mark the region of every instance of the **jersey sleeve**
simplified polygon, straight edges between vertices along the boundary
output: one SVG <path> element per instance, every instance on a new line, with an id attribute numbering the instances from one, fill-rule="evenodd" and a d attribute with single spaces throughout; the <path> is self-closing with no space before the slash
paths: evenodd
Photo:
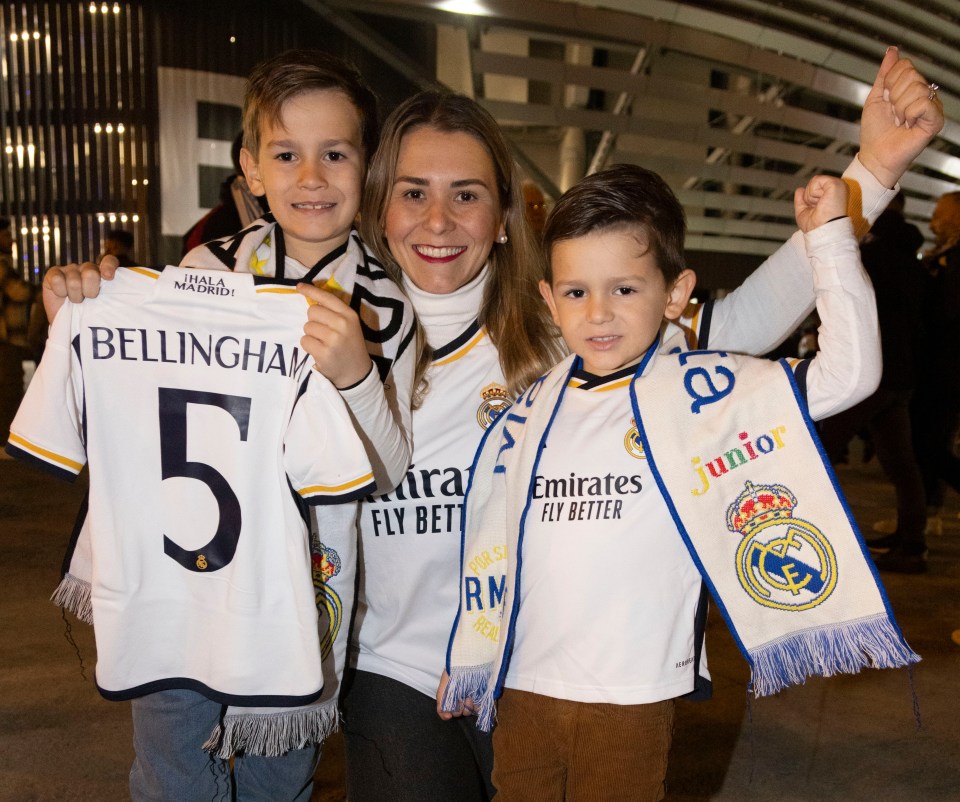
<path id="1" fill-rule="evenodd" d="M 724 298 L 708 302 L 706 309 L 698 310 L 694 304 L 681 322 L 692 334 L 692 347 L 731 351 L 761 356 L 777 346 L 798 327 L 812 310 L 816 300 L 812 266 L 807 257 L 803 234 L 798 231 L 751 274 L 742 285 Z M 857 237 L 864 236 L 899 188 L 887 189 L 861 164 L 858 158 L 854 158 L 842 177 L 851 190 L 848 211 Z"/>
<path id="2" fill-rule="evenodd" d="M 67 301 L 57 315 L 51 328 L 44 354 L 11 426 L 6 451 L 13 457 L 35 465 L 61 478 L 72 480 L 79 474 L 87 460 L 82 431 L 82 380 L 79 361 L 71 344 L 74 318 L 80 313 L 77 307 Z"/>
<path id="3" fill-rule="evenodd" d="M 382 383 L 375 367 L 359 385 L 340 391 L 355 422 L 356 430 L 363 442 L 374 471 L 378 492 L 383 493 L 391 491 L 404 477 L 411 461 L 412 445 L 411 398 L 416 357 L 415 330 L 411 324 L 409 334 L 404 337 L 400 352 L 393 361 L 389 372 Z"/>
<path id="4" fill-rule="evenodd" d="M 370 494 L 376 489 L 372 467 L 343 400 L 330 382 L 312 368 L 295 405 L 284 438 L 284 467 L 294 490 L 309 505 L 333 504 L 354 501 Z"/>
<path id="5" fill-rule="evenodd" d="M 813 279 L 821 323 L 818 334 L 819 352 L 805 365 L 801 362 L 795 372 L 801 374 L 805 370 L 806 399 L 811 417 L 816 420 L 836 414 L 863 400 L 875 390 L 881 377 L 882 365 L 878 322 L 873 288 L 861 263 L 852 221 L 845 219 L 828 223 L 805 234 L 806 246 L 813 268 Z"/>

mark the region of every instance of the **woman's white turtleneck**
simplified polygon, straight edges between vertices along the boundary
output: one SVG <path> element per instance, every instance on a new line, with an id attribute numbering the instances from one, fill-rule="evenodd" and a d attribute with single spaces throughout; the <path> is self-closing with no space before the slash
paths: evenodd
<path id="1" fill-rule="evenodd" d="M 415 285 L 404 274 L 402 284 L 426 333 L 429 345 L 434 349 L 439 348 L 455 339 L 478 317 L 489 268 L 485 265 L 471 281 L 451 293 L 443 294 L 434 294 L 421 289 Z"/>

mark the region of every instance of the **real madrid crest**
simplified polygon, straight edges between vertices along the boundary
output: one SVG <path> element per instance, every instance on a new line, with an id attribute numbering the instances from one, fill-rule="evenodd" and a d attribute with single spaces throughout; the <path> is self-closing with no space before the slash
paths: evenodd
<path id="1" fill-rule="evenodd" d="M 631 427 L 627 432 L 624 438 L 624 446 L 627 452 L 632 456 L 638 459 L 645 459 L 645 454 L 642 442 L 636 425 L 635 418 L 630 418 Z"/>
<path id="2" fill-rule="evenodd" d="M 477 419 L 480 427 L 486 430 L 504 409 L 509 406 L 507 388 L 497 383 L 492 383 L 481 390 L 482 401 L 477 412 Z"/>
<path id="3" fill-rule="evenodd" d="M 728 508 L 726 515 L 727 529 L 743 536 L 736 553 L 737 573 L 742 587 L 759 604 L 780 610 L 804 610 L 817 606 L 829 597 L 837 583 L 837 567 L 835 554 L 830 543 L 815 525 L 794 516 L 794 510 L 798 505 L 796 496 L 783 485 L 756 485 L 746 481 L 745 489 Z"/>
<path id="4" fill-rule="evenodd" d="M 315 541 L 311 545 L 312 574 L 317 607 L 321 613 L 321 651 L 323 658 L 329 653 L 340 629 L 343 617 L 343 606 L 339 594 L 329 585 L 329 581 L 340 573 L 342 566 L 341 558 L 335 550 Z M 325 627 L 322 616 L 325 610 L 328 620 Z"/>

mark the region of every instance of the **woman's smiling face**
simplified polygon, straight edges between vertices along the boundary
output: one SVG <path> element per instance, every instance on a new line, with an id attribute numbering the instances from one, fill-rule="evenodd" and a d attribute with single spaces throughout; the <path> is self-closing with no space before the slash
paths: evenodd
<path id="1" fill-rule="evenodd" d="M 446 132 L 428 127 L 419 127 L 405 135 L 400 146 L 394 181 L 388 200 L 385 221 L 386 240 L 392 255 L 410 281 L 422 290 L 436 294 L 449 294 L 470 282 L 482 269 L 496 240 L 505 233 L 493 162 L 487 150 L 479 140 L 464 132 Z"/>

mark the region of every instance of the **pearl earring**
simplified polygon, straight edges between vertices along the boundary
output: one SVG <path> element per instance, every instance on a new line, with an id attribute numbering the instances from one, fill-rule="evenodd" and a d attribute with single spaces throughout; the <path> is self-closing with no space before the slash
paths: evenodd
<path id="1" fill-rule="evenodd" d="M 500 244 L 506 244 L 508 241 L 508 236 L 504 233 L 499 236 L 496 241 Z"/>

